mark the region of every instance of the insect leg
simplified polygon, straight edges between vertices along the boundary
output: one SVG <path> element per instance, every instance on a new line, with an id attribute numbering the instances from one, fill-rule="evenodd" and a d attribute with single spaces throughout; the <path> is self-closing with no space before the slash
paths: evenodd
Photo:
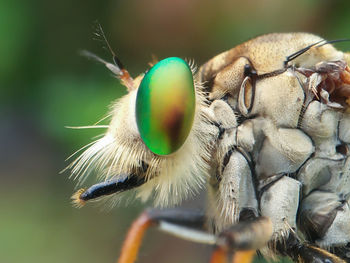
<path id="1" fill-rule="evenodd" d="M 270 217 L 272 221 L 274 230 L 275 240 L 276 242 L 280 237 L 282 238 L 287 237 L 289 233 L 294 231 L 296 228 L 296 217 L 298 208 L 301 183 L 296 180 L 287 176 L 282 176 L 275 181 L 264 188 L 261 191 L 260 205 L 261 213 L 264 216 Z"/>
<path id="2" fill-rule="evenodd" d="M 145 231 L 152 226 L 158 227 L 162 231 L 168 233 L 177 237 L 199 243 L 216 245 L 210 263 L 222 263 L 226 262 L 228 253 L 236 251 L 232 262 L 250 263 L 255 253 L 255 250 L 266 244 L 270 238 L 272 233 L 272 228 L 271 221 L 267 218 L 263 217 L 239 223 L 222 232 L 218 237 L 207 232 L 206 219 L 205 215 L 201 212 L 197 211 L 180 209 L 166 209 L 162 210 L 152 209 L 148 209 L 133 223 L 124 242 L 118 262 L 119 263 L 131 263 L 135 262 Z"/>
<path id="3" fill-rule="evenodd" d="M 276 245 L 276 249 L 280 252 L 281 255 L 290 257 L 296 262 L 320 263 L 344 263 L 344 261 L 338 257 L 331 253 L 318 247 L 305 243 L 301 243 L 294 233 L 290 233 L 288 237 L 284 242 L 280 242 Z"/>
<path id="4" fill-rule="evenodd" d="M 206 222 L 207 221 L 203 212 L 186 209 L 166 209 L 162 210 L 154 209 L 150 209 L 146 211 L 155 223 L 156 221 L 159 230 L 170 234 L 183 239 L 199 243 L 209 244 L 211 245 L 215 244 L 216 240 L 215 236 L 209 233 L 207 229 Z"/>
<path id="5" fill-rule="evenodd" d="M 265 246 L 270 239 L 272 234 L 272 224 L 270 219 L 265 217 L 257 218 L 257 201 L 255 195 L 254 185 L 252 180 L 251 169 L 249 165 L 248 160 L 244 153 L 235 148 L 230 148 L 223 157 L 223 162 L 216 177 L 212 178 L 212 190 L 215 197 L 215 201 L 212 207 L 214 214 L 213 220 L 220 225 L 220 228 L 216 227 L 216 231 L 220 233 L 217 240 L 217 246 L 212 256 L 211 263 L 226 262 L 227 254 L 234 253 L 233 258 L 233 262 L 251 262 L 255 254 L 257 249 Z M 233 139 L 226 134 L 219 143 L 226 145 L 228 144 L 223 141 Z"/>
<path id="6" fill-rule="evenodd" d="M 137 256 L 139 248 L 146 230 L 153 224 L 152 220 L 150 218 L 146 212 L 145 212 L 137 219 L 135 220 L 130 229 L 125 240 L 122 248 L 121 255 L 118 260 L 117 262 L 120 263 L 132 263 L 136 261 Z"/>
<path id="7" fill-rule="evenodd" d="M 270 219 L 266 217 L 257 217 L 259 218 L 254 218 L 247 221 L 242 221 L 223 231 L 219 235 L 217 241 L 217 247 L 214 252 L 212 256 L 211 263 L 218 263 L 225 262 L 227 253 L 234 253 L 233 258 L 233 263 L 247 263 L 251 262 L 255 254 L 257 249 L 265 246 L 270 239 L 272 235 L 272 223 Z"/>
<path id="8" fill-rule="evenodd" d="M 299 185 L 297 181 L 291 178 L 284 176 L 263 192 L 261 200 L 261 210 L 263 215 L 271 217 L 274 227 L 274 234 L 279 233 L 280 238 L 275 238 L 270 242 L 269 246 L 274 250 L 282 255 L 288 256 L 298 262 L 345 262 L 338 257 L 318 247 L 303 243 L 298 238 L 294 230 L 296 227 L 295 219 L 296 213 L 296 208 L 294 204 L 298 204 L 298 201 L 293 201 L 292 194 L 296 199 L 299 195 Z M 304 199 L 299 212 L 301 215 L 299 224 L 304 225 L 310 231 L 309 234 L 315 235 L 316 227 L 318 236 L 321 231 L 327 231 L 327 225 L 331 224 L 334 218 L 333 212 L 336 212 L 339 203 L 335 202 L 328 197 L 321 198 L 313 192 L 312 199 Z M 316 208 L 315 201 L 319 204 Z M 280 207 L 284 207 L 282 213 Z M 329 215 L 324 211 L 330 211 Z M 308 223 L 311 219 L 313 221 Z"/>
<path id="9" fill-rule="evenodd" d="M 311 194 L 306 197 L 302 202 L 300 210 L 300 227 L 310 240 L 321 247 L 335 248 L 339 247 L 337 255 L 346 259 L 349 260 L 349 255 L 348 255 L 345 247 L 350 241 L 350 227 L 348 222 L 350 217 L 350 209 L 347 200 L 342 200 L 338 193 L 327 192 L 327 191 L 314 190 Z M 344 248 L 343 253 L 340 248 Z"/>
<path id="10" fill-rule="evenodd" d="M 317 263 L 321 262 L 328 263 L 344 263 L 346 262 L 335 255 L 325 250 L 315 246 L 305 243 L 301 243 L 295 235 L 295 234 L 291 233 L 288 238 L 283 244 L 281 243 L 277 244 L 277 249 L 280 253 L 282 255 L 291 257 L 295 262 L 304 262 Z"/>
<path id="11" fill-rule="evenodd" d="M 318 247 L 306 244 L 304 244 L 299 247 L 298 252 L 298 258 L 303 262 L 307 262 L 314 263 L 318 262 L 333 263 L 344 263 L 346 262 L 333 254 L 325 250 Z"/>
<path id="12" fill-rule="evenodd" d="M 207 244 L 215 244 L 217 240 L 215 236 L 206 232 L 205 217 L 203 213 L 191 210 L 175 209 L 167 209 L 161 210 L 153 209 L 149 209 L 144 212 L 141 215 L 132 225 L 124 242 L 118 262 L 119 263 L 131 263 L 135 262 L 142 239 L 147 229 L 152 226 L 156 226 L 163 231 L 184 239 Z"/>

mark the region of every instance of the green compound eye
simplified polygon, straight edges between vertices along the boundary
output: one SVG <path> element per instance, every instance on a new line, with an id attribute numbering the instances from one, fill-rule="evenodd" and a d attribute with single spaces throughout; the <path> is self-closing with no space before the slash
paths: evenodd
<path id="1" fill-rule="evenodd" d="M 159 62 L 150 69 L 145 75 L 138 89 L 136 101 L 136 120 L 139 132 L 143 141 L 152 152 L 159 155 L 167 155 L 173 153 L 182 146 L 189 134 L 192 126 L 195 112 L 195 94 L 193 78 L 191 70 L 187 63 L 182 59 L 175 57 L 170 57 Z"/>

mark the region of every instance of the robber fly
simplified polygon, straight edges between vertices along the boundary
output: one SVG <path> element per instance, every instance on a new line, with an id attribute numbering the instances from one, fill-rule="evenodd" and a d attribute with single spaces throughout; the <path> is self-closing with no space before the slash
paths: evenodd
<path id="1" fill-rule="evenodd" d="M 348 200 L 350 196 L 350 160 L 349 156 L 350 132 L 350 53 L 344 53 L 334 48 L 331 41 L 327 41 L 315 35 L 306 33 L 279 33 L 259 36 L 214 57 L 196 71 L 195 67 L 178 57 L 170 57 L 153 64 L 151 69 L 133 79 L 112 50 L 114 63 L 109 63 L 85 50 L 84 54 L 101 62 L 125 85 L 129 93 L 114 103 L 110 113 L 111 121 L 104 136 L 91 144 L 70 166 L 72 174 L 81 183 L 93 171 L 99 175 L 97 184 L 77 191 L 73 196 L 74 205 L 82 206 L 90 200 L 107 199 L 114 203 L 120 202 L 127 191 L 131 191 L 141 200 L 153 199 L 157 209 L 146 210 L 133 224 L 122 249 L 119 263 L 130 263 L 135 261 L 143 234 L 149 226 L 155 226 L 164 231 L 182 238 L 213 245 L 212 263 L 226 262 L 228 256 L 233 254 L 233 262 L 250 262 L 257 250 L 263 256 L 283 255 L 300 262 L 341 262 L 350 260 L 350 209 Z M 208 202 L 206 211 L 200 212 L 170 208 L 202 188 L 208 192 Z"/>

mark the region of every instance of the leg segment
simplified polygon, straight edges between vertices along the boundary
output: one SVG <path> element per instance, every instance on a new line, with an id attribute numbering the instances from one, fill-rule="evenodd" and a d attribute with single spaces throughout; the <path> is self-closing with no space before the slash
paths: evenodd
<path id="1" fill-rule="evenodd" d="M 128 233 L 123 245 L 118 263 L 131 263 L 135 262 L 145 231 L 151 226 L 156 226 L 163 231 L 174 235 L 178 237 L 196 242 L 210 244 L 215 244 L 216 240 L 215 236 L 205 232 L 205 217 L 203 213 L 191 210 L 171 209 L 161 210 L 149 209 L 144 212 L 141 215 L 133 224 Z"/>
<path id="2" fill-rule="evenodd" d="M 340 256 L 349 261 L 350 261 L 350 256 L 348 252 L 349 249 L 345 247 L 350 241 L 350 226 L 349 222 L 350 216 L 350 211 L 348 201 L 341 199 L 338 194 L 326 191 L 315 190 L 305 198 L 302 202 L 300 210 L 300 227 L 308 238 L 310 240 L 320 246 L 320 247 L 331 248 Z"/>
<path id="3" fill-rule="evenodd" d="M 130 229 L 123 245 L 121 255 L 118 261 L 118 263 L 132 263 L 136 260 L 139 248 L 146 230 L 151 226 L 153 222 L 147 214 L 145 211 L 136 221 L 135 221 Z"/>
<path id="4" fill-rule="evenodd" d="M 261 202 L 261 212 L 263 216 L 268 216 L 272 219 L 274 230 L 274 236 L 269 245 L 272 250 L 278 252 L 283 255 L 291 257 L 295 262 L 304 262 L 317 263 L 315 262 L 334 263 L 343 262 L 340 258 L 320 248 L 301 242 L 295 234 L 296 224 L 296 218 L 298 209 L 299 199 L 300 183 L 294 179 L 284 176 L 282 178 L 275 182 L 267 189 L 262 193 Z M 327 207 L 332 206 L 327 200 L 316 197 L 316 200 L 313 199 L 307 204 L 304 199 L 300 214 L 308 207 L 314 207 L 313 214 L 312 216 L 317 213 L 323 213 L 324 209 L 315 206 L 315 202 L 320 203 Z M 313 221 L 313 228 L 321 229 L 318 222 Z M 304 215 L 302 221 L 306 225 L 310 217 L 310 213 L 307 213 L 308 219 L 307 221 Z M 322 217 L 316 216 L 317 219 L 323 222 L 327 222 L 325 216 Z M 335 209 L 338 204 L 335 203 Z M 311 230 L 308 224 L 307 228 Z"/>
<path id="5" fill-rule="evenodd" d="M 217 247 L 214 252 L 210 263 L 217 263 L 226 262 L 227 254 L 229 253 L 233 253 L 233 263 L 248 263 L 252 261 L 256 253 L 256 250 L 266 245 L 270 239 L 272 235 L 272 223 L 270 219 L 265 217 L 260 217 L 240 222 L 227 229 L 220 233 L 217 239 Z"/>
<path id="6" fill-rule="evenodd" d="M 284 176 L 276 181 L 270 184 L 268 188 L 263 188 L 261 195 L 260 203 L 261 215 L 271 218 L 273 225 L 274 239 L 272 242 L 288 237 L 289 233 L 296 229 L 296 217 L 298 208 L 299 200 L 299 195 L 301 184 L 296 180 L 286 176 Z"/>
<path id="7" fill-rule="evenodd" d="M 344 261 L 333 254 L 332 254 L 327 251 L 315 246 L 305 243 L 301 243 L 294 233 L 290 233 L 287 239 L 282 242 L 277 240 L 276 248 L 279 253 L 284 256 L 288 256 L 293 259 L 293 261 L 297 262 L 314 263 L 344 263 Z"/>
<path id="8" fill-rule="evenodd" d="M 267 218 L 263 217 L 244 222 L 239 223 L 224 231 L 218 237 L 206 232 L 206 219 L 203 213 L 191 210 L 169 209 L 163 210 L 149 209 L 144 212 L 133 224 L 129 232 L 123 245 L 120 258 L 117 263 L 131 263 L 135 262 L 145 231 L 151 226 L 156 226 L 161 230 L 181 238 L 200 243 L 215 245 L 215 249 L 210 263 L 226 263 L 228 255 L 234 252 L 233 262 L 250 263 L 257 249 L 266 244 L 270 238 L 272 233 L 272 228 L 271 221 Z"/>

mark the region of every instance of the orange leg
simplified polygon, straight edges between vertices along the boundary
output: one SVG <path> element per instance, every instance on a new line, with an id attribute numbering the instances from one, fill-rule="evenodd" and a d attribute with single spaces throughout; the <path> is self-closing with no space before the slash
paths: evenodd
<path id="1" fill-rule="evenodd" d="M 227 263 L 228 257 L 235 250 L 232 263 L 251 263 L 254 256 L 255 250 L 266 244 L 272 233 L 271 221 L 267 218 L 261 217 L 249 222 L 240 223 L 221 233 L 219 237 L 206 233 L 203 225 L 205 221 L 201 213 L 193 213 L 193 211 L 177 210 L 147 210 L 132 224 L 122 248 L 120 257 L 117 263 L 135 263 L 141 243 L 147 229 L 152 226 L 158 226 L 160 230 L 167 232 L 176 236 L 197 242 L 214 245 L 216 246 L 211 258 L 210 263 Z M 173 227 L 163 227 L 166 222 Z M 198 232 L 198 227 L 203 230 Z M 196 226 L 196 230 L 190 228 Z"/>
<path id="2" fill-rule="evenodd" d="M 140 246 L 144 235 L 146 230 L 151 226 L 153 222 L 152 221 L 148 215 L 145 211 L 132 225 L 130 230 L 129 231 L 125 240 L 121 251 L 121 255 L 118 261 L 118 263 L 134 263 L 137 257 Z"/>
<path id="3" fill-rule="evenodd" d="M 224 248 L 218 247 L 217 247 L 212 254 L 212 256 L 210 260 L 210 263 L 227 263 L 227 258 L 228 254 L 227 252 Z"/>
<path id="4" fill-rule="evenodd" d="M 210 263 L 227 263 L 229 255 L 234 251 L 232 259 L 232 263 L 251 263 L 255 254 L 255 250 L 260 248 L 266 244 L 270 238 L 272 233 L 272 222 L 267 218 L 261 217 L 249 222 L 242 222 L 221 233 L 216 240 L 216 246 L 211 258 Z M 142 214 L 132 225 L 128 233 L 122 248 L 121 255 L 117 263 L 135 263 L 144 234 L 149 227 L 158 225 L 162 222 L 170 221 L 174 224 L 174 218 L 177 223 L 183 226 L 194 222 L 201 223 L 201 215 L 186 214 L 182 213 L 175 213 L 171 210 L 165 211 L 154 211 L 148 210 Z M 330 253 L 322 249 L 305 244 L 296 243 L 296 249 L 290 249 L 293 253 L 289 256 L 296 260 L 301 259 L 305 262 L 324 262 L 345 263 L 345 261 Z"/>
<path id="5" fill-rule="evenodd" d="M 248 221 L 244 222 L 242 221 L 228 229 L 224 230 L 219 236 L 217 240 L 217 244 L 218 246 L 213 253 L 210 263 L 227 263 L 227 255 L 233 251 L 232 263 L 251 263 L 254 257 L 256 250 L 266 245 L 270 239 L 272 234 L 272 223 L 270 219 L 265 217 L 260 217 L 253 220 Z"/>
<path id="6" fill-rule="evenodd" d="M 232 258 L 232 263 L 250 263 L 252 262 L 256 252 L 255 250 L 249 250 L 245 251 L 238 251 L 234 252 L 234 254 Z M 228 253 L 226 249 L 225 248 L 217 247 L 214 251 L 211 258 L 210 263 L 227 263 Z"/>
<path id="7" fill-rule="evenodd" d="M 237 251 L 234 255 L 232 262 L 233 263 L 250 263 L 252 262 L 256 252 L 255 250 L 248 250 L 246 251 Z"/>
<path id="8" fill-rule="evenodd" d="M 166 209 L 161 210 L 155 209 L 148 209 L 140 215 L 140 216 L 132 225 L 129 231 L 122 247 L 121 254 L 117 263 L 135 263 L 141 243 L 147 229 L 153 226 L 158 226 L 160 230 L 176 236 L 197 242 L 208 244 L 215 244 L 215 236 L 205 232 L 204 223 L 205 222 L 203 213 L 192 211 L 194 210 Z M 190 230 L 193 226 L 197 226 L 196 230 Z M 191 239 L 192 235 L 198 236 L 195 238 Z M 164 226 L 164 223 L 168 223 L 167 227 Z M 172 228 L 168 226 L 172 224 Z"/>

